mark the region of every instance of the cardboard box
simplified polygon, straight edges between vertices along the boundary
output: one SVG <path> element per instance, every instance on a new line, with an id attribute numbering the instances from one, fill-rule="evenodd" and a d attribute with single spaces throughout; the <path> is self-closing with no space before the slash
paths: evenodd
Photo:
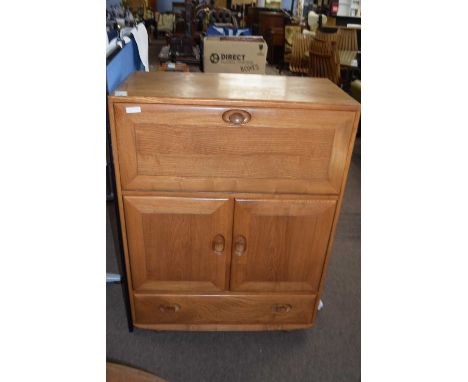
<path id="1" fill-rule="evenodd" d="M 240 37 L 226 36 L 208 36 L 204 38 L 204 71 L 208 73 L 240 73 L 265 74 L 266 59 L 268 47 L 264 39 L 260 36 L 244 36 Z"/>

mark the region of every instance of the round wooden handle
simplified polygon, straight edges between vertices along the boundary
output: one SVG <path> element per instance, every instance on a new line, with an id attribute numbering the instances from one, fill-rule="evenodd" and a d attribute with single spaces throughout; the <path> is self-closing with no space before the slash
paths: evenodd
<path id="1" fill-rule="evenodd" d="M 250 113 L 246 111 L 237 109 L 232 109 L 234 110 L 229 110 L 223 113 L 222 117 L 225 122 L 236 125 L 241 125 L 245 124 L 250 121 L 251 117 Z"/>
<path id="2" fill-rule="evenodd" d="M 225 239 L 223 235 L 219 234 L 217 234 L 214 238 L 212 244 L 212 248 L 215 253 L 219 255 L 222 255 L 224 251 L 225 247 Z"/>
<path id="3" fill-rule="evenodd" d="M 235 240 L 234 243 L 234 251 L 235 255 L 240 256 L 241 256 L 245 253 L 246 247 L 246 239 L 244 236 L 240 235 L 238 235 Z"/>
<path id="4" fill-rule="evenodd" d="M 285 313 L 289 312 L 292 308 L 293 307 L 289 304 L 276 304 L 274 305 L 273 306 L 273 311 L 279 313 Z"/>
<path id="5" fill-rule="evenodd" d="M 176 312 L 180 310 L 180 305 L 176 304 L 161 304 L 159 307 L 160 311 L 164 313 L 172 312 Z"/>

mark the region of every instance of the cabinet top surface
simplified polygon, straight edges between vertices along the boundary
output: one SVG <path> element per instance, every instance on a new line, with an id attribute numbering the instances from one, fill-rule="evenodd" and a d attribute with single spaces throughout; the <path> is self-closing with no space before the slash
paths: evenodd
<path id="1" fill-rule="evenodd" d="M 301 107 L 334 107 L 351 110 L 359 110 L 359 102 L 357 102 L 329 80 L 320 78 L 262 75 L 246 74 L 185 73 L 157 72 L 135 72 L 123 83 L 116 89 L 116 93 L 110 94 L 110 99 L 115 102 L 128 102 L 134 100 L 141 102 L 154 102 L 175 101 L 182 103 L 197 101 L 202 101 L 206 104 L 215 104 L 224 101 L 238 103 L 256 103 L 269 104 L 282 103 L 291 106 L 297 105 Z"/>

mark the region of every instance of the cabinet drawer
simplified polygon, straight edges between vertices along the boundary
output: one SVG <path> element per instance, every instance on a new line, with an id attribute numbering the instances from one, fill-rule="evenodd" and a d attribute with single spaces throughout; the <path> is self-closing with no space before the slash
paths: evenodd
<path id="1" fill-rule="evenodd" d="M 264 324 L 270 323 L 287 324 L 306 324 L 311 323 L 315 304 L 315 295 L 291 295 L 285 294 L 269 295 L 145 295 L 134 294 L 135 320 L 136 324 Z"/>
<path id="2" fill-rule="evenodd" d="M 123 190 L 150 190 L 308 193 L 339 194 L 355 113 L 349 111 L 243 108 L 238 110 L 222 107 L 175 106 L 156 104 L 123 104 L 114 104 L 121 182 Z"/>

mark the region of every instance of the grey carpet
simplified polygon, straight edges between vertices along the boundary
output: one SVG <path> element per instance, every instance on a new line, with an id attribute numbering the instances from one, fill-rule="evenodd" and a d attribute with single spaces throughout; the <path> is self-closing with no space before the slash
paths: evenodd
<path id="1" fill-rule="evenodd" d="M 154 332 L 136 329 L 133 333 L 128 333 L 120 285 L 107 285 L 107 359 L 144 369 L 170 381 L 206 381 L 211 382 L 248 381 L 321 381 L 360 381 L 360 375 L 360 184 L 361 180 L 360 163 L 360 143 L 355 147 L 332 255 L 330 260 L 323 293 L 324 308 L 318 313 L 315 327 L 308 330 L 288 332 L 225 333 L 221 332 L 192 333 L 182 332 Z M 107 270 L 114 272 L 117 268 L 108 215 L 107 250 Z"/>

